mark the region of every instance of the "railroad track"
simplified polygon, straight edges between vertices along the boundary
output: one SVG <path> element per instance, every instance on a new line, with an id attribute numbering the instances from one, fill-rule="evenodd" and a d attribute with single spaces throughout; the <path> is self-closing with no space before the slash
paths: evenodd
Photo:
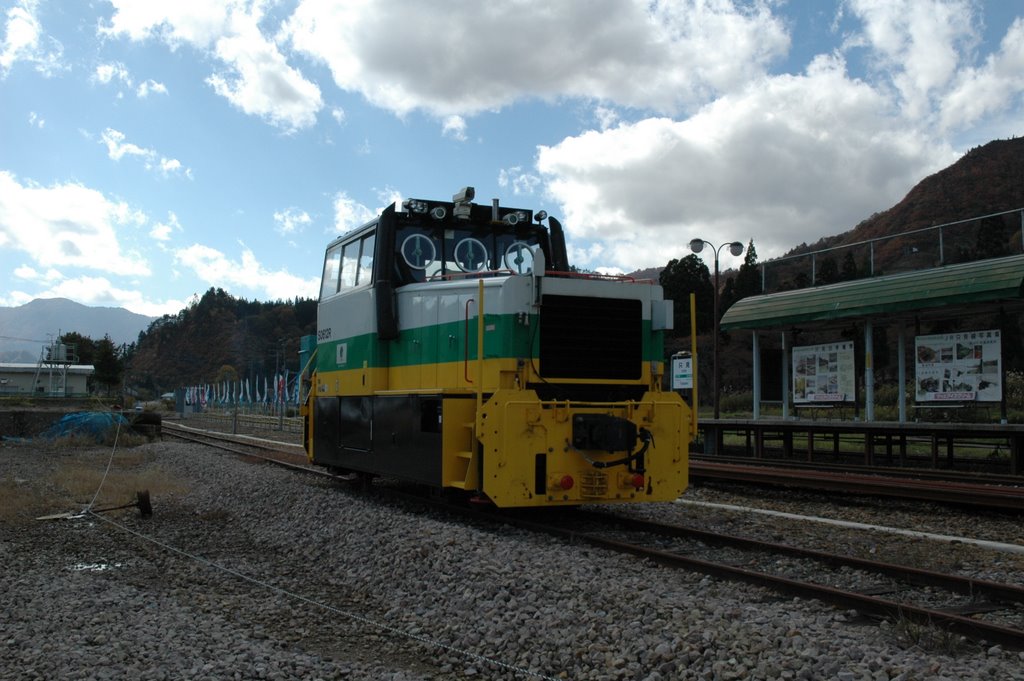
<path id="1" fill-rule="evenodd" d="M 272 463 L 302 470 L 312 473 L 323 473 L 323 470 L 310 466 L 302 446 L 246 435 L 229 434 L 189 427 L 175 422 L 164 421 L 162 425 L 163 435 L 195 443 L 213 447 L 248 457 L 260 459 Z"/>
<path id="2" fill-rule="evenodd" d="M 888 477 L 977 484 L 982 485 L 993 485 L 1024 489 L 1024 476 L 1004 474 L 999 474 L 953 469 L 937 469 L 922 467 L 903 467 L 892 465 L 883 465 L 869 466 L 859 463 L 844 463 L 821 461 L 810 462 L 792 458 L 756 458 L 749 456 L 715 455 L 707 455 L 691 452 L 689 456 L 691 463 L 716 463 L 755 467 L 760 466 L 775 468 L 884 476 Z"/>
<path id="3" fill-rule="evenodd" d="M 776 461 L 759 463 L 735 458 L 727 459 L 720 457 L 691 457 L 691 478 L 726 480 L 868 495 L 914 499 L 966 505 L 991 509 L 1018 511 L 1024 510 L 1024 481 L 1003 476 L 961 474 L 957 476 L 909 469 L 866 468 L 862 467 L 788 464 Z"/>
<path id="4" fill-rule="evenodd" d="M 843 608 L 852 608 L 863 614 L 939 627 L 973 640 L 993 643 L 1024 650 L 1024 587 L 865 559 L 624 517 L 607 512 L 581 511 L 540 521 L 515 514 L 499 514 L 501 521 L 538 532 L 543 532 L 576 542 L 643 557 L 668 566 L 691 570 L 717 577 L 754 584 L 799 597 L 816 599 Z M 815 580 L 792 577 L 794 571 L 815 574 Z"/>
<path id="5" fill-rule="evenodd" d="M 710 576 L 758 585 L 789 595 L 817 600 L 866 615 L 941 628 L 972 640 L 1024 650 L 1024 587 L 831 553 L 625 517 L 612 512 L 577 509 L 571 512 L 482 510 L 471 505 L 458 506 L 393 487 L 375 489 L 386 498 L 428 505 L 481 522 L 507 524 L 614 551 L 649 559 L 663 565 L 699 572 Z M 171 436 L 310 473 L 347 480 L 295 461 L 302 447 L 251 437 L 207 432 L 178 426 L 164 432 Z M 797 572 L 815 575 L 814 580 L 792 576 Z"/>

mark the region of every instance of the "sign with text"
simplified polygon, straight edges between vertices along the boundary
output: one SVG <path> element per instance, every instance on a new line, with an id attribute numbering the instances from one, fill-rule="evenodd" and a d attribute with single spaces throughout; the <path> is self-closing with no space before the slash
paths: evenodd
<path id="1" fill-rule="evenodd" d="M 1002 400 L 1001 381 L 1001 339 L 999 330 L 966 331 L 915 337 L 915 386 L 916 400 L 920 402 L 965 401 L 998 401 Z"/>
<path id="2" fill-rule="evenodd" d="M 794 403 L 835 402 L 853 402 L 855 395 L 855 376 L 854 345 L 852 341 L 845 341 L 812 346 L 793 347 L 792 352 L 793 395 Z"/>
<path id="3" fill-rule="evenodd" d="M 676 390 L 693 389 L 693 378 L 692 357 L 672 357 L 672 389 Z"/>

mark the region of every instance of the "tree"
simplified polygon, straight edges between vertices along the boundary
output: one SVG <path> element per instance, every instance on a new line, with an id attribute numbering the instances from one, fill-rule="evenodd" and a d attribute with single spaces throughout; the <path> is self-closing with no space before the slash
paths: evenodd
<path id="1" fill-rule="evenodd" d="M 217 372 L 215 379 L 215 383 L 219 384 L 227 382 L 230 383 L 237 382 L 239 379 L 237 370 L 232 366 L 223 364 Z"/>
<path id="2" fill-rule="evenodd" d="M 691 254 L 681 259 L 671 259 L 659 276 L 659 282 L 664 289 L 665 297 L 675 301 L 675 313 L 674 317 L 675 335 L 688 336 L 690 327 L 690 308 L 689 297 L 691 292 L 695 293 L 697 326 L 699 333 L 713 329 L 713 299 L 714 291 L 708 268 L 696 254 Z"/>
<path id="3" fill-rule="evenodd" d="M 857 279 L 859 275 L 858 270 L 852 251 L 847 251 L 843 259 L 840 271 L 839 278 L 840 281 L 851 281 Z"/>
<path id="4" fill-rule="evenodd" d="M 112 393 L 115 388 L 121 384 L 124 368 L 117 349 L 109 336 L 105 335 L 103 339 L 96 343 L 96 352 L 94 360 L 94 379 L 97 385 L 105 388 L 108 396 Z"/>
<path id="5" fill-rule="evenodd" d="M 84 365 L 93 364 L 96 351 L 96 342 L 92 339 L 77 332 L 69 332 L 61 335 L 59 342 L 69 346 L 74 349 L 77 362 Z"/>
<path id="6" fill-rule="evenodd" d="M 981 220 L 976 235 L 975 258 L 984 259 L 1004 256 L 1010 254 L 1009 239 L 1004 221 L 1002 216 L 990 216 Z"/>
<path id="7" fill-rule="evenodd" d="M 816 285 L 825 285 L 834 283 L 840 280 L 838 266 L 834 258 L 830 256 L 821 260 L 820 264 L 816 269 Z"/>
<path id="8" fill-rule="evenodd" d="M 735 279 L 734 290 L 737 301 L 747 297 L 763 293 L 761 272 L 757 262 L 757 253 L 752 238 L 748 244 L 743 262 Z"/>

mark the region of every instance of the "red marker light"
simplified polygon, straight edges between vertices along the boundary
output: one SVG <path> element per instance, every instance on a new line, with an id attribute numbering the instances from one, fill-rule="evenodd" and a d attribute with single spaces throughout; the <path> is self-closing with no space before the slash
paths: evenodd
<path id="1" fill-rule="evenodd" d="M 632 483 L 635 488 L 639 489 L 644 487 L 645 483 L 645 477 L 641 474 L 637 473 L 632 476 Z"/>
<path id="2" fill-rule="evenodd" d="M 572 488 L 574 484 L 574 480 L 572 476 L 568 475 L 564 475 L 559 482 L 559 486 L 564 490 L 568 490 Z"/>

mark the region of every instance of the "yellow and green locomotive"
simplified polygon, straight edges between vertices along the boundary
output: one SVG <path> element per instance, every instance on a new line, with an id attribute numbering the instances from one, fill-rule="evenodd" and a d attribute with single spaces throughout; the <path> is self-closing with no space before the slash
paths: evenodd
<path id="1" fill-rule="evenodd" d="M 663 334 L 673 323 L 672 305 L 657 284 L 569 271 L 562 226 L 546 213 L 473 203 L 474 191 L 468 186 L 448 201 L 407 200 L 327 245 L 318 310 L 317 344 L 303 407 L 305 448 L 311 462 L 340 471 L 399 478 L 447 490 L 461 490 L 501 507 L 549 506 L 676 499 L 687 487 L 688 444 L 694 435 L 689 407 L 676 393 L 661 390 L 664 369 Z"/>

